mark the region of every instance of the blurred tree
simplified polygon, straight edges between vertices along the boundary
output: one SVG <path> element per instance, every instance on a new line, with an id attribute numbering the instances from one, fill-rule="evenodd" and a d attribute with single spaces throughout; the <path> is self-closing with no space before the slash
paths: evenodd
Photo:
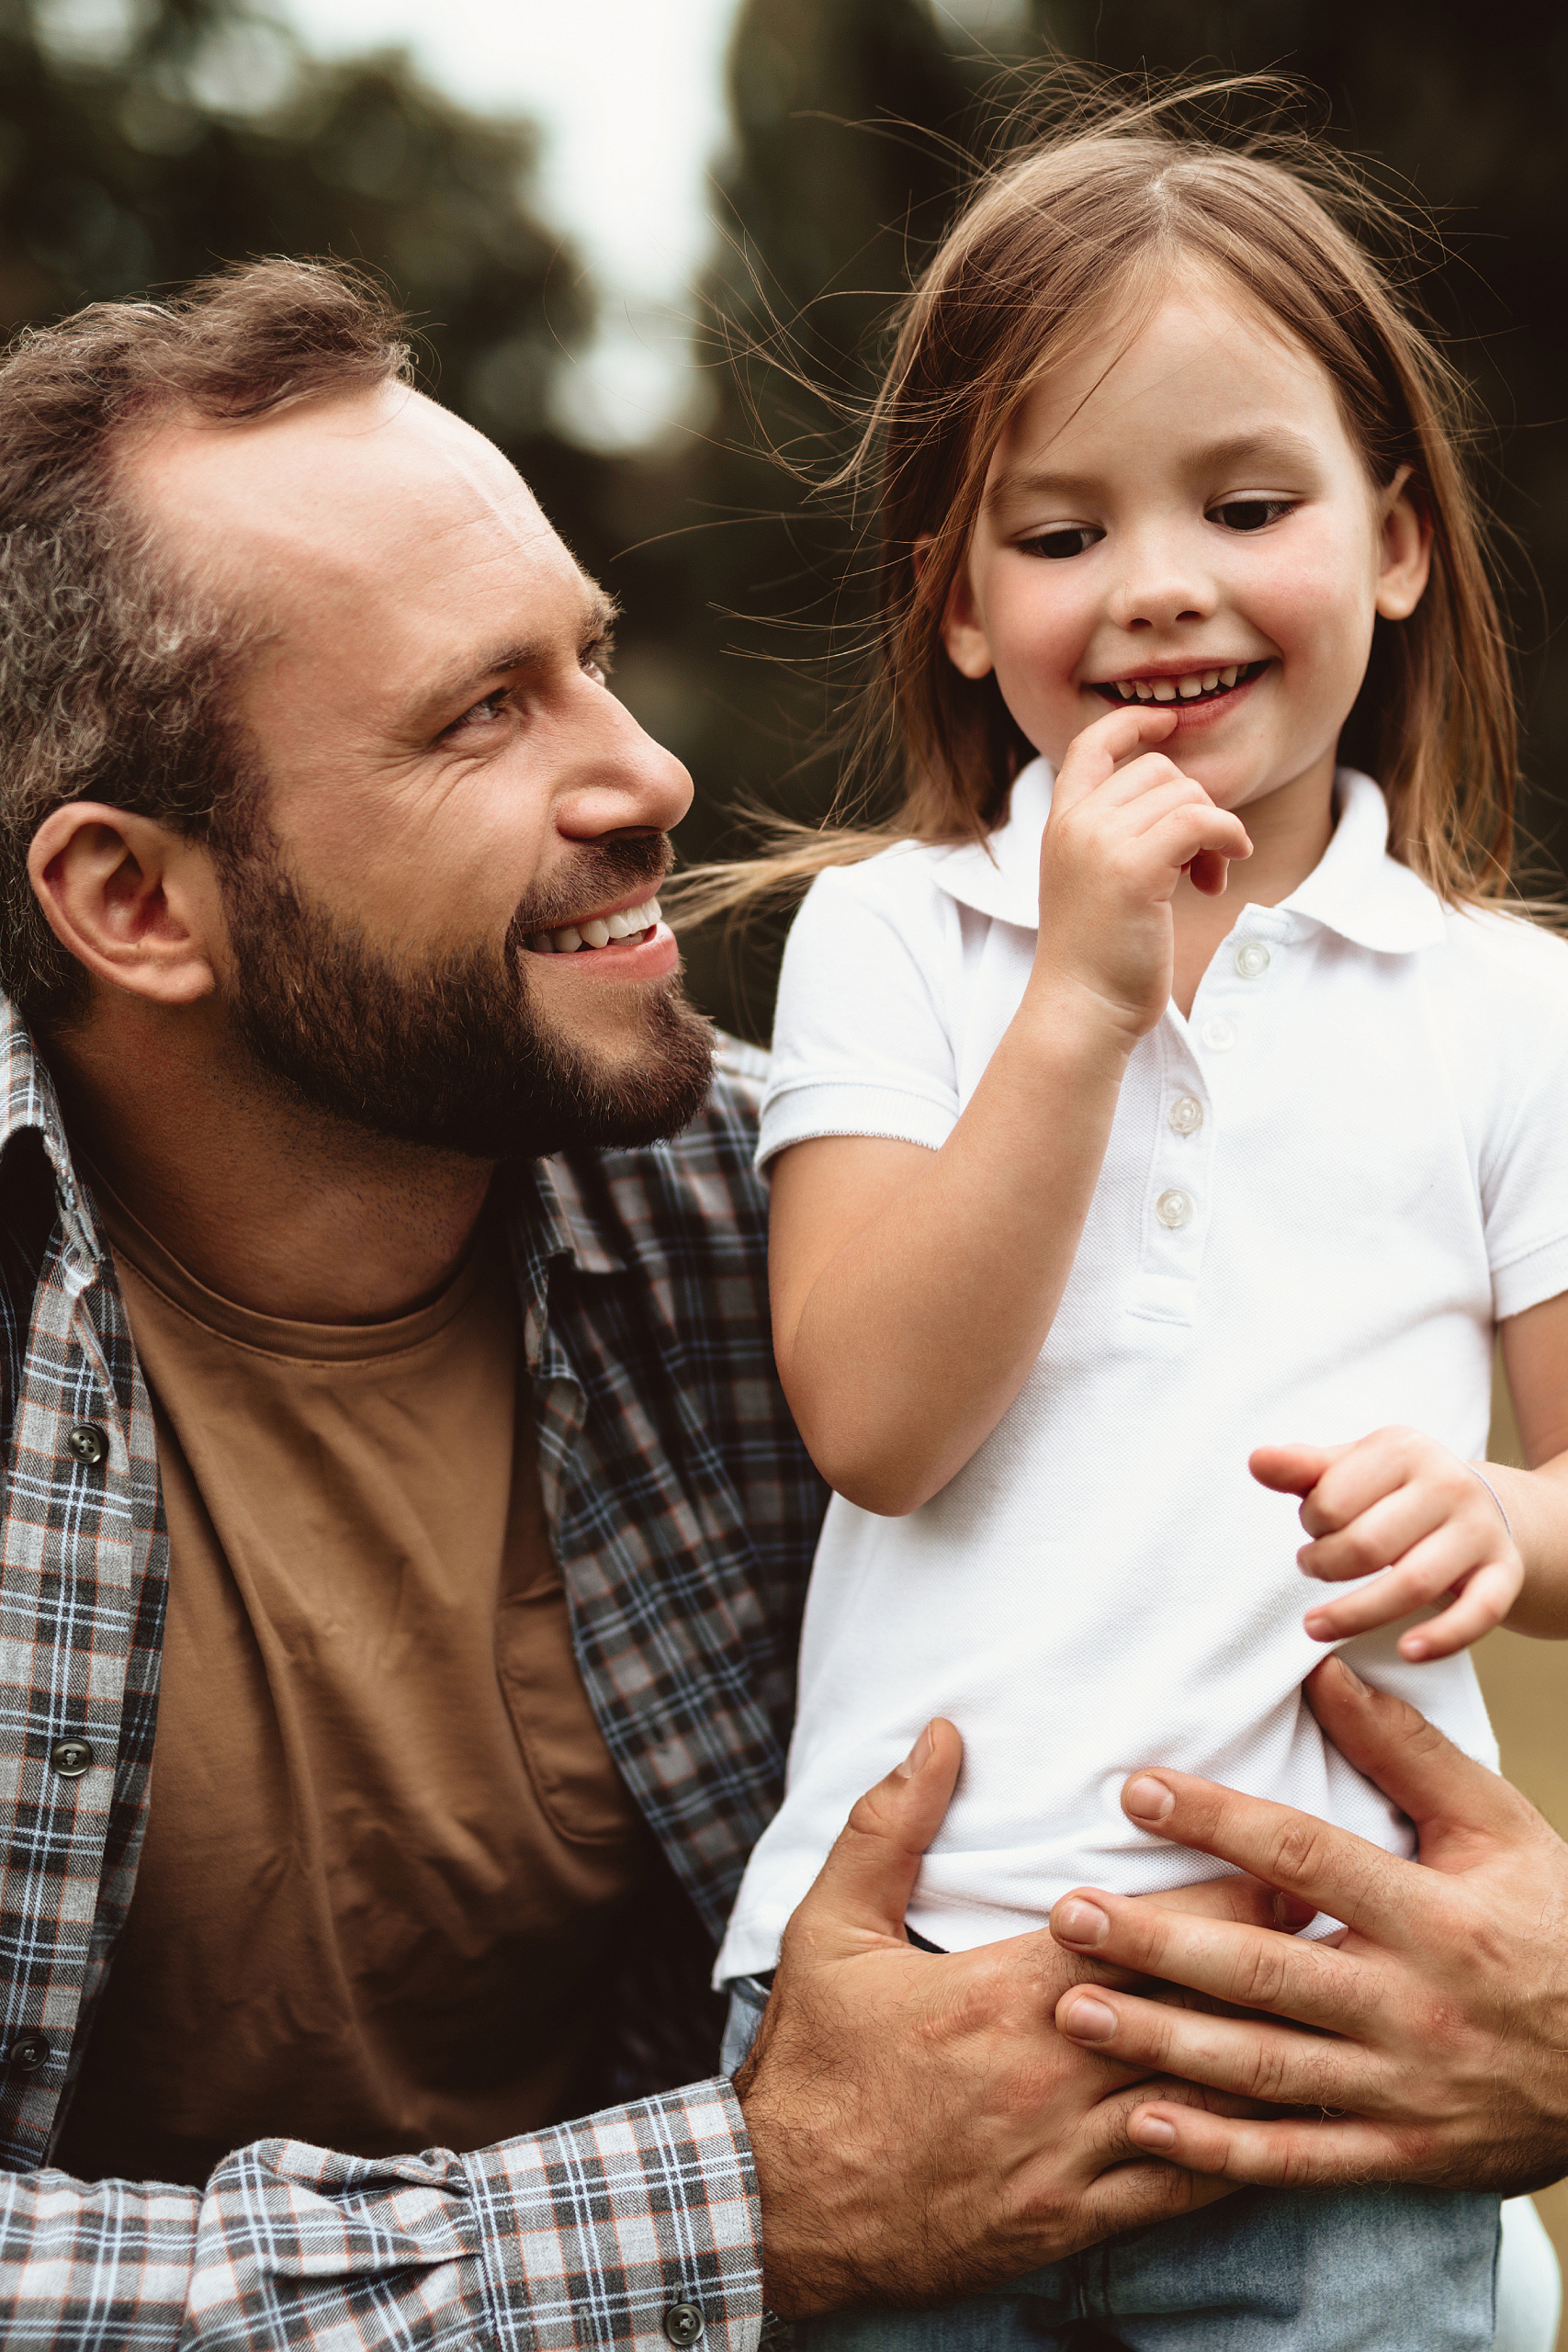
<path id="1" fill-rule="evenodd" d="M 425 327 L 431 374 L 442 397 L 520 455 L 547 442 L 547 406 L 559 362 L 591 323 L 592 303 L 579 264 L 531 209 L 536 137 L 526 123 L 476 118 L 431 90 L 397 52 L 339 65 L 312 60 L 285 23 L 244 0 L 0 0 L 0 328 L 51 317 L 87 300 L 153 290 L 255 253 L 335 254 L 381 269 Z"/>

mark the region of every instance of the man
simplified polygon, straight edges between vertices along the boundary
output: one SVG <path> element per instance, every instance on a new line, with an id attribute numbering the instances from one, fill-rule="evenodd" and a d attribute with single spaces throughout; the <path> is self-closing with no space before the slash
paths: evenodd
<path id="1" fill-rule="evenodd" d="M 756 2342 L 763 2322 L 863 2300 L 938 2301 L 1251 2180 L 1389 2177 L 1525 2187 L 1568 2164 L 1568 1855 L 1511 1792 L 1330 1670 L 1316 1701 L 1333 1734 L 1421 1823 L 1430 1871 L 1174 1775 L 1134 1784 L 1166 1833 L 1248 1868 L 1175 1908 L 1111 1903 L 991 1952 L 935 1959 L 903 1939 L 903 1902 L 957 1771 L 956 1736 L 940 1725 L 861 1807 L 790 1933 L 756 2051 L 733 2087 L 687 2053 L 691 1975 L 780 1787 L 798 1602 L 819 1496 L 772 1383 L 744 1086 L 717 1079 L 654 901 L 689 784 L 605 690 L 606 607 L 495 451 L 404 383 L 394 318 L 340 273 L 272 263 L 207 282 L 177 311 L 107 306 L 23 344 L 0 371 L 0 867 L 6 894 L 0 1259 L 7 1487 L 0 1543 L 0 1741 L 8 1825 L 0 2061 L 5 2296 L 11 2335 L 62 2344 Z M 1143 1998 L 1130 1968 L 1314 2025 L 1313 2035 Z M 1355 1928 L 1342 1954 L 1279 1935 L 1321 1901 Z M 1269 2118 L 1258 2096 L 1343 2120 Z"/>

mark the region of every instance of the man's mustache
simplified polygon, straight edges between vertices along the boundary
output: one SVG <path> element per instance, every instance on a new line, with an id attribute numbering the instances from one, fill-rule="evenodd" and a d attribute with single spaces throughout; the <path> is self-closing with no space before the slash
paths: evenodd
<path id="1" fill-rule="evenodd" d="M 553 878 L 549 889 L 533 892 L 521 900 L 508 927 L 507 946 L 509 957 L 524 947 L 530 935 L 560 928 L 592 914 L 632 888 L 657 890 L 671 869 L 675 854 L 668 835 L 658 833 L 604 840 L 586 847 L 563 874 Z"/>

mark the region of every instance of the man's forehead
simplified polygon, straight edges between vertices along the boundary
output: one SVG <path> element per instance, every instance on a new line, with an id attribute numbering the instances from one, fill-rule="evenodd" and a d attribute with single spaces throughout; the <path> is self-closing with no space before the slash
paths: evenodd
<path id="1" fill-rule="evenodd" d="M 239 590 L 304 588 L 313 573 L 324 588 L 332 580 L 375 579 L 415 559 L 432 571 L 512 560 L 574 573 L 575 568 L 520 475 L 483 436 L 417 392 L 392 385 L 307 399 L 267 416 L 235 424 L 180 414 L 158 422 L 134 441 L 122 455 L 120 480 L 178 560 L 209 576 L 229 574 Z"/>

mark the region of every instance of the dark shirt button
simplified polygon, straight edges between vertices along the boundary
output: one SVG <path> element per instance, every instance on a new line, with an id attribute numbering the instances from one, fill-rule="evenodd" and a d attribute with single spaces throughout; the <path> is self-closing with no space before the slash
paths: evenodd
<path id="1" fill-rule="evenodd" d="M 62 1778 L 74 1779 L 85 1773 L 94 1761 L 93 1749 L 86 1741 L 77 1738 L 64 1738 L 55 1743 L 50 1752 L 50 1763 L 56 1773 Z"/>
<path id="2" fill-rule="evenodd" d="M 674 2304 L 663 2315 L 662 2326 L 667 2338 L 676 2346 L 688 2346 L 695 2343 L 705 2333 L 705 2323 L 700 2309 L 689 2302 L 682 2301 Z"/>
<path id="3" fill-rule="evenodd" d="M 71 1429 L 67 1442 L 68 1451 L 77 1462 L 91 1465 L 100 1464 L 106 1457 L 107 1451 L 107 1440 L 102 1430 L 92 1424 L 76 1424 Z"/>
<path id="4" fill-rule="evenodd" d="M 47 2064 L 51 2055 L 50 2044 L 42 2036 L 26 2034 L 12 2044 L 8 2056 L 8 2064 L 17 2071 L 28 2074 L 36 2073 Z"/>

